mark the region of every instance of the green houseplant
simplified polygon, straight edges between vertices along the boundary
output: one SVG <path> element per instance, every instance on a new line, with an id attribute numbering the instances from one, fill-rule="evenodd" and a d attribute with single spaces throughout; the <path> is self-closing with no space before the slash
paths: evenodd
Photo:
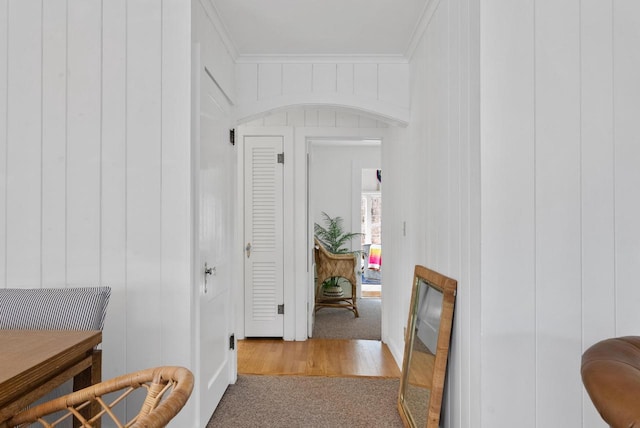
<path id="1" fill-rule="evenodd" d="M 350 250 L 347 246 L 353 238 L 360 236 L 363 233 L 355 232 L 345 232 L 343 228 L 343 219 L 339 216 L 331 217 L 326 212 L 322 212 L 323 220 L 324 225 L 314 223 L 314 233 L 317 240 L 330 252 L 336 254 L 346 254 L 348 253 L 356 255 L 361 253 L 361 250 Z M 323 282 L 322 286 L 326 294 L 333 294 L 337 293 L 342 294 L 341 277 L 332 277 Z M 335 291 L 327 291 L 329 290 L 337 290 Z"/>

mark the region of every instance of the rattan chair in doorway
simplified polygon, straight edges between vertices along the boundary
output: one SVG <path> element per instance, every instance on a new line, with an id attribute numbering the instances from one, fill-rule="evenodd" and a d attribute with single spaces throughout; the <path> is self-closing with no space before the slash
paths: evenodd
<path id="1" fill-rule="evenodd" d="M 56 427 L 72 418 L 77 425 L 85 428 L 99 427 L 102 418 L 112 420 L 117 427 L 154 428 L 165 427 L 180 411 L 190 396 L 194 383 L 193 374 L 187 368 L 171 366 L 163 366 L 143 370 L 120 376 L 27 409 L 15 415 L 6 422 L 9 427 L 23 427 L 35 425 L 47 428 Z M 135 397 L 137 393 L 143 402 L 139 412 L 127 421 L 121 421 L 117 415 L 119 411 L 115 410 L 116 406 L 128 397 Z M 98 403 L 101 410 L 90 418 L 85 418 L 83 410 L 94 403 Z"/>
<path id="2" fill-rule="evenodd" d="M 315 238 L 316 285 L 315 311 L 327 307 L 332 307 L 345 308 L 352 311 L 355 315 L 355 317 L 359 317 L 357 305 L 357 293 L 355 272 L 357 259 L 355 255 L 351 253 L 341 254 L 335 254 L 330 252 Z M 336 297 L 327 296 L 323 293 L 322 284 L 328 279 L 334 277 L 343 278 L 347 280 L 351 286 L 344 296 Z"/>

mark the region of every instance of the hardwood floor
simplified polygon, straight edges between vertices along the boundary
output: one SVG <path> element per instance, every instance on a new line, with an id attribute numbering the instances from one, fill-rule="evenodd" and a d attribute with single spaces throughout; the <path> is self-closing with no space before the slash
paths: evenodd
<path id="1" fill-rule="evenodd" d="M 310 375 L 348 377 L 357 376 L 399 378 L 400 371 L 388 347 L 380 341 L 368 340 L 320 339 L 310 339 L 306 341 L 284 341 L 280 339 L 247 339 L 238 341 L 238 374 L 292 375 Z"/>

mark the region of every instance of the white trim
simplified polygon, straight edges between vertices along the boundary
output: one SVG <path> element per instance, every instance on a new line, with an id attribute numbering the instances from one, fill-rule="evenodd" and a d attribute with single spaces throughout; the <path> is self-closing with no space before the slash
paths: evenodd
<path id="1" fill-rule="evenodd" d="M 310 64 L 407 64 L 408 60 L 405 55 L 401 54 L 375 55 L 353 54 L 339 54 L 329 55 L 307 54 L 276 54 L 272 55 L 266 54 L 240 54 L 235 57 L 236 63 L 255 63 Z"/>
<path id="2" fill-rule="evenodd" d="M 428 27 L 429 23 L 440 3 L 440 0 L 428 0 L 412 34 L 410 41 L 403 56 L 407 62 L 411 61 L 417 47 L 422 39 L 424 33 Z"/>
<path id="3" fill-rule="evenodd" d="M 365 166 L 361 159 L 356 159 L 351 161 L 351 195 L 350 199 L 351 203 L 350 212 L 351 231 L 356 232 L 361 232 L 361 202 L 362 180 L 362 170 Z M 359 300 L 362 296 L 362 291 L 361 276 L 359 273 L 356 277 L 356 295 Z M 353 240 L 350 242 L 351 250 L 362 249 L 359 236 L 355 241 Z M 376 167 L 380 169 L 381 160 L 381 153 L 378 166 Z M 360 261 L 358 260 L 357 268 L 360 268 Z"/>
<path id="4" fill-rule="evenodd" d="M 211 22 L 213 27 L 218 33 L 222 42 L 234 61 L 236 62 L 239 55 L 228 30 L 223 21 L 213 1 L 211 0 L 199 0 Z"/>
<path id="5" fill-rule="evenodd" d="M 234 113 L 236 123 L 249 122 L 263 116 L 272 111 L 294 107 L 310 107 L 315 108 L 319 106 L 332 108 L 356 110 L 361 114 L 369 115 L 393 125 L 404 127 L 408 125 L 410 118 L 410 109 L 393 105 L 377 100 L 367 99 L 353 95 L 337 94 L 294 94 L 259 101 L 238 103 Z"/>
<path id="6" fill-rule="evenodd" d="M 315 138 L 309 138 L 308 142 L 316 146 L 342 146 L 371 147 L 380 147 L 382 142 L 380 138 L 367 138 L 363 137 L 345 138 L 335 138 L 325 137 L 319 138 L 313 137 Z M 380 129 L 379 127 L 374 129 Z"/>
<path id="7" fill-rule="evenodd" d="M 323 142 L 331 139 L 356 143 L 357 140 L 372 140 L 381 141 L 391 135 L 390 128 L 344 128 L 306 127 L 258 127 L 242 126 L 238 131 L 236 141 L 238 153 L 242 154 L 244 136 L 259 136 L 282 135 L 285 139 L 285 191 L 284 199 L 288 204 L 285 208 L 285 231 L 285 258 L 284 295 L 285 309 L 284 330 L 285 340 L 303 341 L 308 339 L 309 318 L 314 308 L 312 256 L 311 245 L 308 241 L 311 232 L 307 204 L 307 165 L 306 158 L 310 141 Z M 244 286 L 235 288 L 233 298 L 236 303 L 236 337 L 240 339 L 244 338 Z M 244 206 L 244 172 L 243 157 L 238 155 L 238 212 L 242 213 Z M 237 221 L 237 239 L 238 251 L 243 252 L 243 221 Z M 244 274 L 240 273 L 239 283 L 244 284 Z"/>
<path id="8" fill-rule="evenodd" d="M 296 179 L 305 183 L 305 186 L 300 186 L 295 195 L 296 199 L 294 208 L 299 217 L 305 219 L 295 226 L 298 238 L 295 243 L 296 247 L 294 251 L 298 254 L 305 254 L 309 261 L 309 267 L 307 271 L 307 263 L 297 262 L 295 275 L 298 282 L 307 284 L 305 296 L 301 294 L 296 295 L 296 304 L 298 308 L 308 307 L 311 313 L 314 309 L 314 279 L 312 259 L 312 249 L 311 236 L 307 245 L 307 234 L 312 236 L 313 230 L 312 221 L 309 217 L 313 209 L 307 210 L 307 197 L 306 190 L 307 164 L 305 160 L 301 165 L 296 165 Z M 392 134 L 392 128 L 335 128 L 313 127 L 300 127 L 295 129 L 295 147 L 299 149 L 304 148 L 305 152 L 304 156 L 309 153 L 311 145 L 330 140 L 354 142 L 359 139 L 389 141 Z M 307 328 L 311 314 L 307 316 L 300 314 L 296 318 L 296 324 L 297 340 L 307 340 Z M 383 311 L 382 316 L 382 331 L 385 331 L 385 315 Z M 298 290 L 304 289 L 298 285 Z"/>

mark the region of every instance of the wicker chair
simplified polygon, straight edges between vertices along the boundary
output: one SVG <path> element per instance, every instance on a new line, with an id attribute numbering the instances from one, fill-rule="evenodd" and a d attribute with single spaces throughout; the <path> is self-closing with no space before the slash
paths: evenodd
<path id="1" fill-rule="evenodd" d="M 55 427 L 67 420 L 74 419 L 82 428 L 91 428 L 99 425 L 102 417 L 111 418 L 117 427 L 157 428 L 166 426 L 173 417 L 177 415 L 187 401 L 193 389 L 194 379 L 192 374 L 187 368 L 164 366 L 135 372 L 106 381 L 41 404 L 16 414 L 7 422 L 9 427 L 24 427 L 39 422 L 43 428 Z M 146 397 L 139 412 L 129 421 L 124 423 L 120 421 L 113 410 L 118 403 L 123 402 L 127 396 L 145 391 L 138 388 L 146 388 Z M 82 409 L 93 403 L 99 403 L 101 411 L 88 420 L 82 415 Z M 114 392 L 121 392 L 115 397 L 110 395 L 108 400 L 102 396 Z M 53 415 L 55 421 L 46 422 L 44 418 L 48 415 Z"/>
<path id="2" fill-rule="evenodd" d="M 336 307 L 348 309 L 355 313 L 355 317 L 359 317 L 357 305 L 356 288 L 356 279 L 355 274 L 357 257 L 353 254 L 334 254 L 330 252 L 315 238 L 316 285 L 315 312 L 324 307 Z M 322 285 L 328 278 L 337 277 L 347 279 L 351 285 L 351 292 L 349 296 L 333 297 L 325 296 L 322 289 Z"/>

